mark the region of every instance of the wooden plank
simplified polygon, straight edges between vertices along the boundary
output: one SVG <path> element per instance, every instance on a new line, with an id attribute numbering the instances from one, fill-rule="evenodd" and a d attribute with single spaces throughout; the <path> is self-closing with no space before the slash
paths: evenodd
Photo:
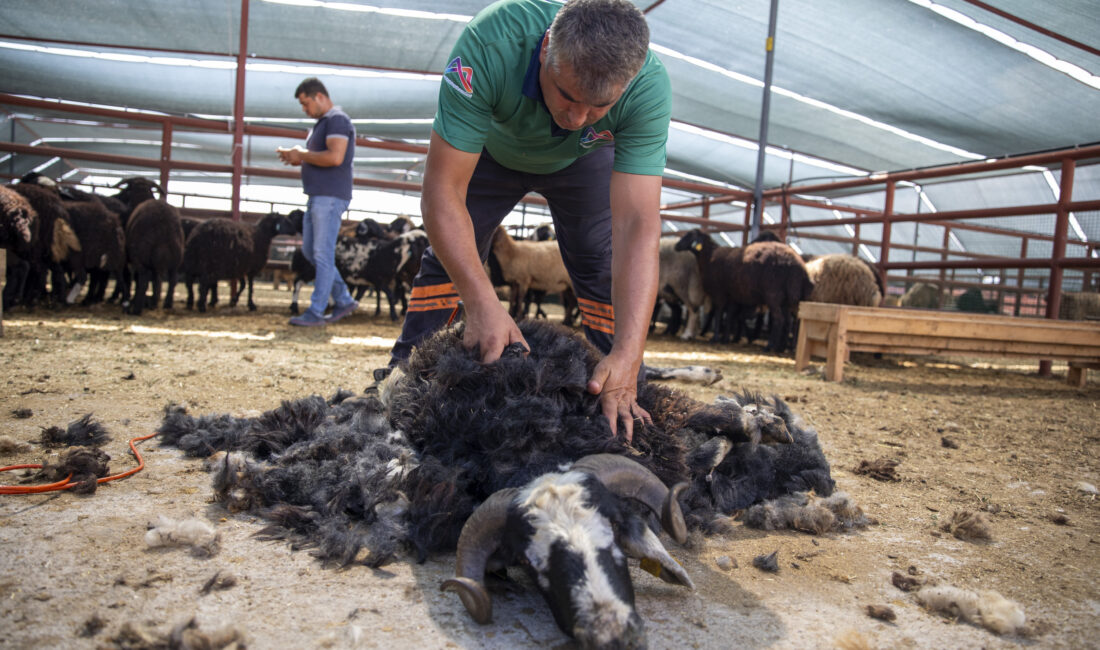
<path id="1" fill-rule="evenodd" d="M 952 352 L 994 355 L 1003 354 L 1011 354 L 1036 358 L 1093 360 L 1100 357 L 1100 346 L 1079 345 L 1070 343 L 1036 343 L 1013 341 L 986 340 L 974 338 L 957 338 L 937 336 L 906 336 L 902 338 L 889 334 L 848 331 L 848 345 L 854 349 L 863 351 L 868 346 L 879 348 L 893 346 L 926 351 L 930 353 Z"/>
<path id="2" fill-rule="evenodd" d="M 917 319 L 907 317 L 903 314 L 893 313 L 868 314 L 861 312 L 847 313 L 849 331 L 892 333 L 899 335 L 926 335 L 952 337 L 979 338 L 994 340 L 1010 340 L 1039 343 L 1050 341 L 1058 341 L 1086 345 L 1100 346 L 1100 326 L 1089 323 L 1020 318 L 1013 320 L 1003 318 L 974 320 L 968 319 L 934 319 L 923 316 Z"/>
<path id="3" fill-rule="evenodd" d="M 833 381 L 843 380 L 843 366 L 852 350 L 917 355 L 931 354 L 1010 357 L 1067 360 L 1071 362 L 1069 377 L 1074 382 L 1083 382 L 1086 367 L 1100 367 L 1100 327 L 1093 323 L 1061 321 L 1004 316 L 890 308 L 873 308 L 803 302 L 798 309 L 802 321 L 796 358 L 796 368 L 803 369 L 812 357 L 824 357 L 826 361 L 826 379 Z"/>
<path id="4" fill-rule="evenodd" d="M 855 347 L 849 345 L 849 349 L 858 352 L 863 352 L 919 356 L 948 356 L 989 357 L 1023 359 L 1057 359 L 1067 361 L 1079 361 L 1094 358 L 1090 357 L 1075 358 L 1071 356 L 1040 356 L 1033 353 L 1015 352 L 1011 351 L 1001 352 L 979 352 L 953 349 L 931 350 L 927 348 L 909 347 L 897 344 L 885 345 L 876 345 L 866 344 Z"/>

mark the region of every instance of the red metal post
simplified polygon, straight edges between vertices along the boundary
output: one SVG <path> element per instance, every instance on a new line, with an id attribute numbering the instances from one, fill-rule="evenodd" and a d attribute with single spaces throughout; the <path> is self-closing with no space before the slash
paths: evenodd
<path id="1" fill-rule="evenodd" d="M 789 195 L 785 194 L 784 193 L 781 205 L 781 220 L 779 232 L 777 233 L 781 241 L 785 242 L 787 238 L 787 234 L 790 226 L 790 212 Z"/>
<path id="2" fill-rule="evenodd" d="M 753 201 L 747 201 L 746 203 L 744 219 L 744 228 L 742 231 L 742 246 L 747 245 L 751 226 L 752 210 Z"/>
<path id="3" fill-rule="evenodd" d="M 944 227 L 943 239 L 941 255 L 941 260 L 946 261 L 948 258 L 951 231 L 950 226 L 945 224 Z M 941 287 L 946 278 L 946 268 L 940 268 L 940 274 Z"/>
<path id="4" fill-rule="evenodd" d="M 249 19 L 249 0 L 241 0 L 241 12 L 239 30 L 239 49 L 236 62 L 237 64 L 233 121 L 234 125 L 233 134 L 232 163 L 232 197 L 231 201 L 232 219 L 237 222 L 240 218 L 240 206 L 243 157 L 244 114 L 247 46 L 247 39 Z"/>
<path id="5" fill-rule="evenodd" d="M 1029 238 L 1025 236 L 1022 237 L 1021 246 L 1020 259 L 1023 260 L 1027 258 Z M 1024 285 L 1026 276 L 1026 269 L 1022 267 L 1018 269 L 1017 280 L 1017 288 L 1022 289 Z M 1023 294 L 1020 290 L 1016 292 L 1016 302 L 1013 315 L 1019 316 L 1021 311 L 1021 305 Z"/>
<path id="6" fill-rule="evenodd" d="M 1057 263 L 1065 260 L 1068 235 L 1069 209 L 1068 204 L 1071 202 L 1075 169 L 1075 160 L 1067 159 L 1062 162 L 1061 178 L 1053 246 L 1051 272 L 1046 317 L 1056 319 L 1060 310 L 1061 288 L 1064 273 L 1063 266 Z"/>
<path id="7" fill-rule="evenodd" d="M 1061 298 L 1061 289 L 1064 273 L 1063 267 L 1058 262 L 1064 261 L 1068 234 L 1069 209 L 1068 205 L 1071 201 L 1075 168 L 1075 161 L 1071 159 L 1065 159 L 1062 163 L 1060 184 L 1052 256 L 1052 263 L 1050 271 L 1050 283 L 1047 300 L 1046 318 L 1057 319 L 1059 315 Z M 1040 376 L 1049 376 L 1051 372 L 1051 360 L 1042 360 L 1040 364 L 1039 372 Z"/>
<path id="8" fill-rule="evenodd" d="M 171 146 L 173 135 L 173 127 L 171 121 L 165 119 L 162 123 L 162 138 L 160 163 L 160 185 L 166 194 L 168 191 L 169 175 L 171 163 Z"/>
<path id="9" fill-rule="evenodd" d="M 896 181 L 890 180 L 886 183 L 883 213 L 882 232 L 882 238 L 880 252 L 880 258 L 879 271 L 880 281 L 885 290 L 887 286 L 887 272 L 886 265 L 889 261 L 889 257 L 891 233 L 891 217 L 893 213 L 895 191 Z"/>

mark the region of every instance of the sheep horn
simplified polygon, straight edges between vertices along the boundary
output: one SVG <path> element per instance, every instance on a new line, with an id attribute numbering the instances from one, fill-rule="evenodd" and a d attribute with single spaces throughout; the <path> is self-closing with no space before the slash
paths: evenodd
<path id="1" fill-rule="evenodd" d="M 593 454 L 573 462 L 572 469 L 585 472 L 594 476 L 606 487 L 614 493 L 620 496 L 633 498 L 645 504 L 656 514 L 660 516 L 663 529 L 678 543 L 683 544 L 687 539 L 687 527 L 678 500 L 679 494 L 687 487 L 687 483 L 679 483 L 670 490 L 648 469 L 634 461 L 622 456 L 611 454 Z"/>
<path id="2" fill-rule="evenodd" d="M 457 546 L 456 567 L 456 577 L 443 582 L 439 589 L 456 591 L 470 615 L 481 625 L 491 622 L 492 610 L 491 599 L 482 582 L 488 560 L 500 544 L 500 531 L 505 524 L 508 510 L 518 493 L 517 488 L 508 488 L 495 492 L 472 513 L 463 526 Z"/>

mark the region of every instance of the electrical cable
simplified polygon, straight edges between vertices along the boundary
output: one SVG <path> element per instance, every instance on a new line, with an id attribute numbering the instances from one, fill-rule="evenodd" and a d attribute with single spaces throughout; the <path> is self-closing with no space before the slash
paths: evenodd
<path id="1" fill-rule="evenodd" d="M 64 479 L 55 483 L 33 486 L 18 486 L 0 485 L 0 495 L 9 494 L 17 495 L 28 494 L 34 494 L 68 489 L 78 484 L 71 482 L 72 475 L 71 473 Z M 144 469 L 145 463 L 135 443 L 154 437 L 158 434 L 154 433 L 144 436 L 129 439 L 129 448 L 138 462 L 137 466 L 121 473 L 97 479 L 97 485 L 128 477 Z M 41 469 L 43 464 L 18 464 L 4 467 L 0 467 L 0 472 L 24 469 Z"/>

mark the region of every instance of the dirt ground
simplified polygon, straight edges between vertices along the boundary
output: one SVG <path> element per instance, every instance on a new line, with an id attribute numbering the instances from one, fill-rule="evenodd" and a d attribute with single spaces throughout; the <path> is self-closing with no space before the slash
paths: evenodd
<path id="1" fill-rule="evenodd" d="M 842 384 L 824 382 L 819 372 L 797 373 L 791 356 L 765 355 L 758 346 L 720 346 L 651 336 L 646 363 L 657 366 L 704 364 L 721 369 L 725 378 L 715 386 L 677 385 L 705 402 L 745 388 L 783 396 L 817 431 L 839 488 L 849 493 L 878 524 L 855 532 L 825 535 L 751 530 L 739 524 L 726 537 L 694 538 L 688 549 L 666 542 L 697 584 L 694 593 L 667 585 L 639 570 L 633 576 L 651 648 L 1095 648 L 1100 634 L 1100 505 L 1084 484 L 1100 485 L 1100 384 L 1094 376 L 1082 390 L 1063 383 L 1065 367 L 1056 363 L 1054 378 L 1037 377 L 1037 363 L 923 358 L 854 359 Z M 151 440 L 138 444 L 147 464 L 142 473 L 101 486 L 94 495 L 0 496 L 0 646 L 86 648 L 145 645 L 192 619 L 202 631 L 237 631 L 256 648 L 571 648 L 535 591 L 494 596 L 494 623 L 480 627 L 467 616 L 458 599 L 437 587 L 453 570 L 453 556 L 438 557 L 419 565 L 405 559 L 376 571 L 360 565 L 342 571 L 323 568 L 308 553 L 252 537 L 264 522 L 249 514 L 231 515 L 211 501 L 210 479 L 199 463 Z M 35 443 L 44 427 L 65 425 L 89 412 L 111 432 L 112 473 L 134 466 L 126 440 L 153 433 L 168 402 L 186 403 L 193 414 L 255 415 L 289 399 L 369 386 L 371 369 L 383 365 L 398 327 L 366 305 L 350 318 L 326 328 L 297 329 L 287 325 L 289 294 L 266 285 L 259 293 L 260 312 L 224 308 L 203 316 L 182 311 L 123 317 L 114 306 L 5 314 L 0 381 L 0 435 L 32 446 L 0 456 L 0 465 L 41 462 L 48 453 Z M 992 589 L 1021 604 L 1028 617 L 1026 633 L 1002 637 L 977 626 L 929 613 L 890 582 L 895 571 L 966 589 Z M 146 548 L 145 529 L 160 516 L 206 519 L 220 534 L 220 553 L 201 559 L 180 548 Z M 991 522 L 991 541 L 965 542 L 939 529 L 958 510 L 983 511 Z M 854 472 L 862 460 L 895 459 L 897 481 L 880 481 Z M 778 574 L 754 569 L 753 557 L 778 550 Z M 868 617 L 867 605 L 887 605 L 897 616 L 892 623 Z M 236 583 L 202 592 L 216 573 Z M 0 474 L 0 484 L 17 484 L 23 471 Z"/>

